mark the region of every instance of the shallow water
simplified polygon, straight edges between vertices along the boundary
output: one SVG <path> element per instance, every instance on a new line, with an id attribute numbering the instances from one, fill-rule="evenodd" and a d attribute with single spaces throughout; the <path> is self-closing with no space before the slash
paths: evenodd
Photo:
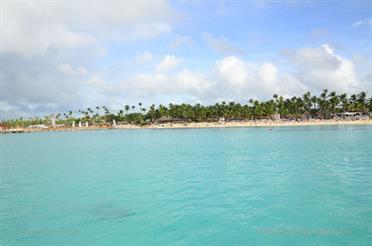
<path id="1" fill-rule="evenodd" d="M 0 245 L 210 245 L 371 245 L 372 239 L 372 126 L 313 126 L 309 127 L 279 127 L 269 131 L 265 128 L 138 130 L 121 130 L 38 133 L 0 136 Z"/>

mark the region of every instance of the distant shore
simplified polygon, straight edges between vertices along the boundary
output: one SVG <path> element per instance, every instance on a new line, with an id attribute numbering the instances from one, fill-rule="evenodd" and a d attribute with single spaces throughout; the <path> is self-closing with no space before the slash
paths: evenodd
<path id="1" fill-rule="evenodd" d="M 236 121 L 221 123 L 215 122 L 209 123 L 211 122 L 189 123 L 171 123 L 155 125 L 150 125 L 144 128 L 152 128 L 156 129 L 161 128 L 217 128 L 240 127 L 269 127 L 292 126 L 310 126 L 315 125 L 313 126 L 320 125 L 367 125 L 372 124 L 372 120 L 371 119 L 367 120 L 323 120 L 301 121 L 279 121 L 281 120 L 275 121 L 271 120 L 251 121 Z M 126 128 L 126 126 L 118 126 L 118 128 Z"/>
<path id="2" fill-rule="evenodd" d="M 78 127 L 60 127 L 52 128 L 54 127 L 42 128 L 17 128 L 4 130 L 0 133 L 17 133 L 38 132 L 61 131 L 78 131 L 93 130 L 116 129 L 177 129 L 200 128 L 218 128 L 241 127 L 269 127 L 267 128 L 286 126 L 310 126 L 343 125 L 372 125 L 372 119 L 364 119 L 362 120 L 319 120 L 297 121 L 268 120 L 250 121 L 234 121 L 221 123 L 217 122 L 202 122 L 180 123 L 173 123 L 153 124 L 142 126 L 132 124 L 128 124 L 118 125 L 116 127 L 104 126 L 85 126 L 80 128 Z"/>

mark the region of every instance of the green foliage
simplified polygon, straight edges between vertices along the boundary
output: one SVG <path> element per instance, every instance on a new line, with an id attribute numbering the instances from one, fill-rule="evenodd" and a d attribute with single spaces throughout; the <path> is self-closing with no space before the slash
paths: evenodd
<path id="1" fill-rule="evenodd" d="M 126 105 L 115 114 L 111 112 L 106 106 L 98 106 L 77 111 L 78 117 L 70 109 L 67 113 L 61 114 L 54 114 L 48 115 L 43 118 L 35 117 L 27 119 L 22 119 L 24 118 L 4 120 L 0 122 L 0 127 L 24 127 L 40 125 L 50 126 L 53 118 L 58 126 L 71 126 L 74 121 L 76 125 L 80 122 L 87 122 L 91 125 L 100 124 L 111 124 L 114 120 L 117 122 L 125 122 L 144 126 L 144 125 L 156 122 L 163 117 L 167 117 L 175 121 L 192 122 L 207 122 L 216 121 L 223 116 L 227 120 L 247 120 L 268 119 L 272 118 L 276 114 L 280 114 L 281 118 L 307 118 L 311 117 L 322 118 L 329 118 L 336 113 L 351 112 L 360 112 L 365 113 L 372 112 L 372 97 L 367 98 L 367 92 L 361 92 L 358 94 L 354 94 L 349 97 L 345 94 L 337 95 L 337 92 L 330 92 L 325 88 L 319 96 L 312 95 L 308 91 L 301 97 L 297 97 L 285 98 L 276 94 L 269 100 L 261 102 L 253 99 L 248 100 L 246 105 L 234 102 L 223 102 L 205 106 L 200 104 L 191 105 L 183 103 L 178 105 L 172 104 L 165 106 L 161 104 L 157 107 L 153 104 L 146 109 L 142 103 L 138 103 L 138 108 L 134 105 Z"/>

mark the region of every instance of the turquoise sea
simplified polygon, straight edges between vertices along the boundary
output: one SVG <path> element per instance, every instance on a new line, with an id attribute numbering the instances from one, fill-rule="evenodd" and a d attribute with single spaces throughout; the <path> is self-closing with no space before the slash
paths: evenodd
<path id="1" fill-rule="evenodd" d="M 372 126 L 277 127 L 270 131 L 266 128 L 123 130 L 109 130 L 74 132 L 53 132 L 7 135 L 0 135 L 0 246 L 25 245 L 29 246 L 80 245 L 286 245 L 372 245 Z"/>

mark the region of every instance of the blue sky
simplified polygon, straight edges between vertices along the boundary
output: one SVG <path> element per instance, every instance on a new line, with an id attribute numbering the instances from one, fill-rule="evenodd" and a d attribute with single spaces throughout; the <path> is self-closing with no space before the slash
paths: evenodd
<path id="1" fill-rule="evenodd" d="M 245 102 L 250 98 L 266 99 L 277 93 L 287 96 L 300 95 L 307 91 L 317 93 L 324 88 L 351 93 L 372 89 L 372 4 L 368 1 L 349 2 L 345 1 L 127 1 L 90 2 L 84 1 L 38 2 L 34 1 L 2 1 L 0 15 L 0 118 L 37 115 L 74 110 L 89 106 L 106 105 L 116 111 L 126 104 L 136 104 L 140 101 L 146 105 L 164 103 L 199 102 L 208 104 L 223 100 L 232 100 Z"/>
<path id="2" fill-rule="evenodd" d="M 224 54 L 214 52 L 205 41 L 203 36 L 206 32 L 218 38 L 223 37 L 233 46 L 239 47 L 246 52 L 242 56 L 257 60 L 271 59 L 282 49 L 307 46 L 314 46 L 329 43 L 339 47 L 341 51 L 349 55 L 353 52 L 365 52 L 372 47 L 366 47 L 370 37 L 370 30 L 366 28 L 352 28 L 352 24 L 360 20 L 368 20 L 371 14 L 371 8 L 367 4 L 347 3 L 269 3 L 265 4 L 253 3 L 248 4 L 241 1 L 216 3 L 212 1 L 205 3 L 191 3 L 171 2 L 173 7 L 179 16 L 175 22 L 175 30 L 156 39 L 126 44 L 112 44 L 109 54 L 113 58 L 123 59 L 123 55 L 134 55 L 140 50 L 149 50 L 157 54 L 171 53 L 179 55 L 190 61 L 190 63 L 196 62 L 198 66 L 210 61 L 223 57 Z M 191 48 L 187 46 L 182 46 L 176 49 L 169 49 L 169 44 L 173 42 L 177 35 L 191 37 L 194 43 Z M 203 62 L 197 62 L 195 58 L 199 58 Z"/>

